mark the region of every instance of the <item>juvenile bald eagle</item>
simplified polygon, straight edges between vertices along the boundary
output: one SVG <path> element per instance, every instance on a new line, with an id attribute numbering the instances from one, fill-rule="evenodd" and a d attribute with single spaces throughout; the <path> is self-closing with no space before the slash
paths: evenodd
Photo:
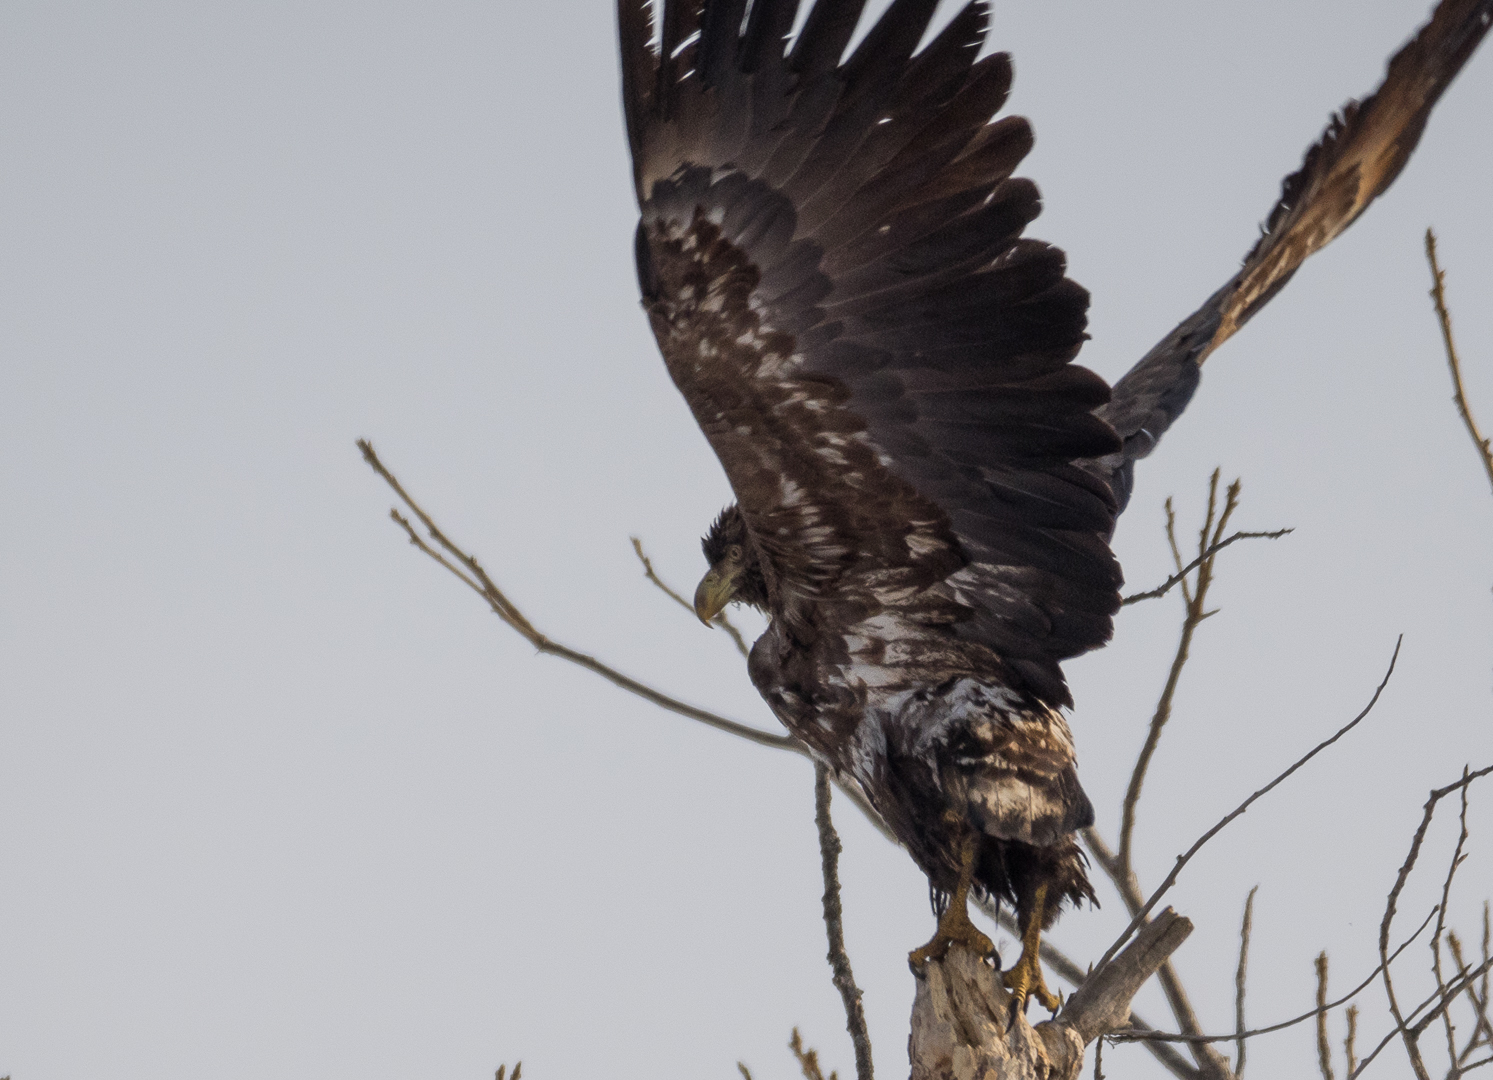
<path id="1" fill-rule="evenodd" d="M 1242 270 L 1111 389 L 1074 360 L 1085 337 L 1087 292 L 1066 277 L 1063 252 L 1021 234 L 1040 209 L 1036 187 L 1011 175 L 1033 143 L 1028 123 L 1016 116 L 992 121 L 1012 82 L 1007 55 L 978 56 L 987 29 L 984 4 L 970 3 L 918 52 L 937 0 L 896 0 L 846 58 L 864 0 L 817 0 L 791 45 L 798 0 L 666 0 L 656 33 L 649 0 L 619 0 L 623 95 L 639 205 L 636 258 L 644 305 L 669 371 L 723 465 L 737 498 L 703 540 L 709 567 L 694 600 L 705 621 L 735 600 L 763 609 L 770 624 L 750 653 L 750 676 L 778 718 L 844 780 L 858 785 L 942 895 L 950 897 L 933 940 L 911 956 L 916 965 L 958 941 L 987 954 L 992 944 L 967 920 L 966 893 L 974 887 L 1015 908 L 1025 948 L 1005 980 L 1021 1004 L 1032 994 L 1054 1008 L 1037 963 L 1038 936 L 1065 903 L 1094 898 L 1074 832 L 1093 821 L 1062 710 L 1073 704 L 1058 663 L 1107 641 L 1122 579 L 1108 542 L 1130 489 L 1130 471 L 1192 397 L 1202 359 L 1266 302 L 1306 256 L 1344 229 L 1402 167 L 1436 98 L 1480 38 L 1490 0 L 1450 0 L 1393 62 L 1381 93 L 1344 111 L 1293 177 Z"/>

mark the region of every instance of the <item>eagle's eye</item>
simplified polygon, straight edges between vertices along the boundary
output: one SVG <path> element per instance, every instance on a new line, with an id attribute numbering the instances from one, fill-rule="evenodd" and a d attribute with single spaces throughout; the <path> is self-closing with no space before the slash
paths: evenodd
<path id="1" fill-rule="evenodd" d="M 743 550 L 740 544 L 733 544 L 728 548 L 727 555 L 728 560 L 732 562 L 737 562 L 741 561 L 743 554 Z"/>

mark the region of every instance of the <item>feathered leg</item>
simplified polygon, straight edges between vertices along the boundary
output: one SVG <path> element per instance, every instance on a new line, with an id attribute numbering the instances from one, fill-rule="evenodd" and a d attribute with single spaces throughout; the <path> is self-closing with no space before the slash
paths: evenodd
<path id="1" fill-rule="evenodd" d="M 960 943 L 982 958 L 995 954 L 994 943 L 971 922 L 967 910 L 967 900 L 980 844 L 978 836 L 968 836 L 963 841 L 960 859 L 960 871 L 957 886 L 940 918 L 935 935 L 924 945 L 909 954 L 909 963 L 915 972 L 930 960 L 942 959 L 951 944 Z"/>
<path id="2" fill-rule="evenodd" d="M 1040 938 L 1048 889 L 1047 883 L 1036 886 L 1030 910 L 1020 911 L 1023 951 L 1015 965 L 1003 974 L 1003 983 L 1012 993 L 1012 1019 L 1018 1010 L 1024 1013 L 1029 999 L 1034 995 L 1042 1006 L 1055 1013 L 1061 1005 L 1061 999 L 1050 992 L 1045 983 L 1039 960 Z"/>

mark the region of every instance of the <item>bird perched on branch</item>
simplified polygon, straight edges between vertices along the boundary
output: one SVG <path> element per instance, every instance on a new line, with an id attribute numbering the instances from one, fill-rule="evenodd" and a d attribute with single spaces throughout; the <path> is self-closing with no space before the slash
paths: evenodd
<path id="1" fill-rule="evenodd" d="M 770 624 L 751 652 L 749 674 L 777 717 L 843 780 L 858 786 L 928 876 L 941 909 L 936 935 L 910 957 L 915 967 L 959 942 L 984 955 L 994 950 L 966 915 L 972 888 L 1015 908 L 1024 950 L 1004 978 L 1020 1006 L 1031 996 L 1056 1009 L 1037 960 L 1038 937 L 1066 904 L 1094 898 L 1074 833 L 1093 821 L 1063 711 L 1073 704 L 1059 664 L 1108 640 L 1123 581 L 1108 541 L 1129 494 L 1131 471 L 1190 400 L 1203 358 L 1266 303 L 1302 261 L 1348 225 L 1399 172 L 1438 96 L 1486 31 L 1489 0 L 1449 0 L 1394 60 L 1380 94 L 1344 111 L 1293 177 L 1241 271 L 1112 388 L 1074 360 L 1084 339 L 1088 293 L 1066 277 L 1063 252 L 1022 233 L 1041 205 L 1033 183 L 1012 176 L 1034 139 L 1023 118 L 995 119 L 1013 79 L 1007 55 L 978 56 L 988 27 L 984 3 L 969 3 L 919 52 L 937 0 L 895 0 L 847 57 L 864 0 L 817 0 L 794 36 L 798 0 L 666 0 L 656 27 L 650 0 L 619 0 L 623 96 L 640 209 L 635 256 L 644 305 L 669 371 L 723 465 L 736 497 L 703 539 L 709 567 L 694 602 L 706 622 L 733 601 L 760 607 Z"/>

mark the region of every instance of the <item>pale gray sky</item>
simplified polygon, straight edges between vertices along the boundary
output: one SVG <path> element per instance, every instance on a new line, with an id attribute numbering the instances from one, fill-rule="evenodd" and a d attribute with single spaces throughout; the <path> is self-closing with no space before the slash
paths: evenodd
<path id="1" fill-rule="evenodd" d="M 809 766 L 663 714 L 529 648 L 405 542 L 385 517 L 390 498 L 352 446 L 364 435 L 543 629 L 693 701 L 772 727 L 732 650 L 644 583 L 627 540 L 639 534 L 671 581 L 693 587 L 700 533 L 729 496 L 722 474 L 665 374 L 637 303 L 630 251 L 634 212 L 617 98 L 613 14 L 606 0 L 399 5 L 328 3 L 16 3 L 0 11 L 0 495 L 0 1071 L 20 1080 L 478 1079 L 522 1056 L 527 1077 L 732 1078 L 739 1058 L 762 1080 L 795 1075 L 784 1044 L 794 1023 L 844 1077 L 853 1062 L 823 957 Z M 1246 890 L 1259 882 L 1250 1016 L 1263 1024 L 1311 1006 L 1311 957 L 1327 947 L 1338 988 L 1369 972 L 1383 901 L 1429 788 L 1493 757 L 1493 497 L 1453 409 L 1420 252 L 1424 227 L 1438 227 L 1472 399 L 1493 427 L 1493 60 L 1486 46 L 1451 88 L 1399 183 L 1208 365 L 1198 399 L 1141 472 L 1116 544 L 1135 588 L 1165 577 L 1161 501 L 1174 492 L 1190 530 L 1212 467 L 1246 480 L 1240 528 L 1297 527 L 1290 539 L 1230 549 L 1141 809 L 1141 871 L 1152 884 L 1200 831 L 1363 706 L 1403 632 L 1401 671 L 1363 727 L 1230 829 L 1189 868 L 1173 900 L 1199 927 L 1176 959 L 1210 1028 L 1230 1030 L 1238 919 Z M 1039 141 L 1021 172 L 1041 184 L 1047 208 L 1030 233 L 1062 245 L 1094 300 L 1088 363 L 1112 379 L 1228 276 L 1328 111 L 1377 85 L 1386 57 L 1428 14 L 1425 0 L 1047 5 L 1000 0 L 992 40 L 1016 56 L 1015 110 L 1032 117 Z M 923 876 L 844 807 L 846 927 L 883 1077 L 902 1073 L 912 985 L 904 955 L 932 932 Z M 1113 647 L 1071 665 L 1082 774 L 1107 832 L 1174 645 L 1180 602 L 1171 597 L 1124 613 Z M 1493 802 L 1475 791 L 1473 847 L 1453 921 L 1469 930 L 1493 884 Z M 1096 958 L 1125 920 L 1109 893 L 1101 910 L 1068 914 L 1053 937 L 1079 961 Z M 1309 1030 L 1252 1049 L 1258 1076 L 1311 1073 Z M 1410 927 L 1429 909 L 1452 838 L 1448 815 L 1401 910 Z M 1105 1056 L 1117 1080 L 1156 1074 L 1142 1049 Z M 1380 1031 L 1381 997 L 1369 995 L 1364 1026 Z"/>

